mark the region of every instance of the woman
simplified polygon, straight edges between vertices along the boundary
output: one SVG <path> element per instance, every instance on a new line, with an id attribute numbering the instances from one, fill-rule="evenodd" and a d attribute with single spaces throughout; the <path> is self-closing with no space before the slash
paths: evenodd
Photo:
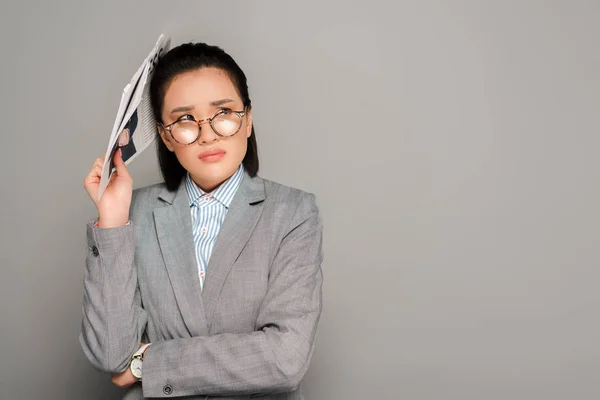
<path id="1" fill-rule="evenodd" d="M 98 209 L 98 219 L 88 223 L 81 346 L 95 368 L 113 373 L 114 384 L 130 388 L 125 398 L 170 397 L 243 399 L 261 395 L 270 399 L 304 399 L 298 388 L 310 362 L 316 330 L 322 307 L 322 228 L 314 195 L 259 178 L 256 140 L 252 122 L 252 111 L 245 75 L 232 58 L 219 48 L 199 43 L 175 47 L 160 60 L 151 81 L 151 100 L 160 138 L 157 150 L 164 183 L 132 191 L 132 180 L 118 151 L 114 158 L 116 172 L 99 202 L 97 196 L 103 159 L 97 159 L 83 184 Z"/>

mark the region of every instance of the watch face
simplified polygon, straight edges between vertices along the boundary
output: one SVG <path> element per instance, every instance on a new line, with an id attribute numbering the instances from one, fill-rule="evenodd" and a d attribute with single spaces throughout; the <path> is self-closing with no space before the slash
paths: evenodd
<path id="1" fill-rule="evenodd" d="M 131 362 L 130 368 L 132 373 L 137 379 L 141 379 L 142 375 L 142 362 L 143 361 L 138 358 L 134 358 Z"/>

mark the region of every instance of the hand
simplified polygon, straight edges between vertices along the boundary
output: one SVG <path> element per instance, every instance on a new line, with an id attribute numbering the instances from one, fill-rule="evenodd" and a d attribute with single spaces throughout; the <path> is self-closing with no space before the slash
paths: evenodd
<path id="1" fill-rule="evenodd" d="M 115 152 L 113 160 L 116 170 L 109 182 L 103 194 L 102 198 L 98 201 L 98 195 L 104 157 L 96 159 L 90 171 L 84 181 L 84 187 L 94 203 L 98 211 L 99 219 L 98 223 L 100 228 L 109 228 L 122 226 L 126 225 L 129 219 L 129 210 L 131 202 L 132 192 L 132 179 L 128 172 L 122 157 L 120 149 Z"/>
<path id="2" fill-rule="evenodd" d="M 126 388 L 134 384 L 138 381 L 133 375 L 129 367 L 124 371 L 125 372 L 112 374 L 112 383 L 117 386 L 121 388 Z"/>
<path id="3" fill-rule="evenodd" d="M 139 381 L 132 373 L 129 367 L 123 372 L 119 373 L 112 373 L 112 383 L 117 386 L 123 388 L 128 387 Z M 144 346 L 144 343 L 141 343 L 138 350 Z"/>

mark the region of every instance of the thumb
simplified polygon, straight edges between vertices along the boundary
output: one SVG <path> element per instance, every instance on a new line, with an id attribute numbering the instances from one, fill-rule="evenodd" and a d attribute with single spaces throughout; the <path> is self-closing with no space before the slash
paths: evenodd
<path id="1" fill-rule="evenodd" d="M 115 154 L 113 160 L 116 170 L 118 176 L 121 177 L 129 177 L 129 174 L 127 169 L 125 163 L 122 158 L 122 151 L 123 150 L 119 149 L 118 150 Z"/>

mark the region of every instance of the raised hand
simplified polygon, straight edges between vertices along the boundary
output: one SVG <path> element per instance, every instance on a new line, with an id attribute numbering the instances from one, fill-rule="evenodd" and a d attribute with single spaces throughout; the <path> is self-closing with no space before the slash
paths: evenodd
<path id="1" fill-rule="evenodd" d="M 84 187 L 97 208 L 99 217 L 98 226 L 102 228 L 111 228 L 126 225 L 129 219 L 129 211 L 132 195 L 132 179 L 122 158 L 120 148 L 115 154 L 113 160 L 116 170 L 112 176 L 100 200 L 98 200 L 98 195 L 104 157 L 97 158 L 94 163 L 90 171 L 84 180 Z"/>

